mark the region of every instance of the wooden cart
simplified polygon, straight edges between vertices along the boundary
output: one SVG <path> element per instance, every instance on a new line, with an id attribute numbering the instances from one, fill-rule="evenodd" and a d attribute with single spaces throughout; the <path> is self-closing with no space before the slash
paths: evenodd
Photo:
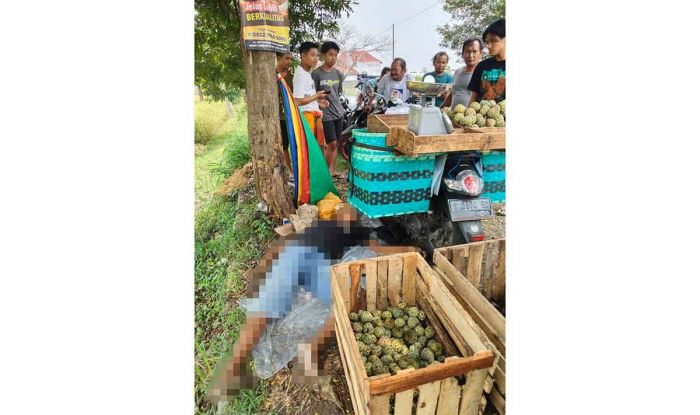
<path id="1" fill-rule="evenodd" d="M 486 405 L 484 394 L 492 389 L 491 375 L 495 372 L 495 347 L 422 257 L 416 253 L 405 253 L 350 262 L 332 266 L 331 279 L 337 339 L 354 410 L 357 415 L 411 415 L 414 398 L 414 390 L 418 390 L 417 415 L 445 414 L 478 415 Z M 368 377 L 360 356 L 348 313 L 360 309 L 363 303 L 368 310 L 386 309 L 388 305 L 396 306 L 402 301 L 409 305 L 417 305 L 424 311 L 429 322 L 435 329 L 437 339 L 443 343 L 447 357 L 444 363 L 431 365 L 425 368 L 401 370 L 395 375 L 384 374 Z M 456 377 L 466 374 L 466 381 L 462 386 Z M 363 296 L 360 282 L 364 276 L 366 289 Z M 393 412 L 390 403 L 392 396 L 394 401 Z"/>
<path id="2" fill-rule="evenodd" d="M 410 156 L 426 154 L 474 150 L 484 152 L 494 150 L 505 150 L 505 128 L 464 128 L 456 129 L 452 134 L 432 135 L 416 135 L 411 131 L 407 129 L 408 121 L 408 115 L 370 115 L 368 119 L 368 132 L 387 133 L 386 146 L 395 146 L 397 151 Z"/>
<path id="3" fill-rule="evenodd" d="M 496 353 L 498 357 L 494 375 L 495 387 L 488 395 L 490 401 L 501 414 L 505 414 L 505 396 L 506 392 L 505 371 L 506 342 L 505 329 L 505 316 L 491 303 L 505 304 L 505 239 L 499 239 L 470 244 L 439 248 L 434 251 L 433 259 L 436 272 L 445 283 L 450 293 L 457 297 L 464 308 L 498 349 Z"/>

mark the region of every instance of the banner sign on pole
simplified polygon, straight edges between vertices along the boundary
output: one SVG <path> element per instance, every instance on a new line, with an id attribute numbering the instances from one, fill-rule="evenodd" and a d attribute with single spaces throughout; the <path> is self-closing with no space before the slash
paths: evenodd
<path id="1" fill-rule="evenodd" d="M 261 50 L 279 52 L 289 52 L 289 22 L 288 11 L 289 1 L 285 0 L 239 0 L 239 7 L 241 18 L 241 27 L 244 43 L 244 47 L 248 50 Z"/>

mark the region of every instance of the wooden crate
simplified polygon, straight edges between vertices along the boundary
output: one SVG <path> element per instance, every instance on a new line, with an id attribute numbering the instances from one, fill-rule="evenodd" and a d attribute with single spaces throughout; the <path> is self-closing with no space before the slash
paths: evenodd
<path id="1" fill-rule="evenodd" d="M 448 414 L 475 415 L 481 413 L 486 404 L 484 393 L 490 392 L 493 382 L 491 377 L 495 370 L 495 347 L 422 257 L 416 253 L 405 253 L 349 262 L 333 266 L 331 272 L 333 303 L 336 325 L 336 335 L 355 413 L 359 415 L 410 415 L 414 390 L 418 391 L 418 415 Z M 368 377 L 361 360 L 357 343 L 347 314 L 365 307 L 369 310 L 385 309 L 390 305 L 395 306 L 402 301 L 410 305 L 418 305 L 426 314 L 428 321 L 436 329 L 436 338 L 442 342 L 447 356 L 444 363 L 423 368 L 402 370 L 396 375 L 385 374 Z M 366 288 L 361 298 L 360 280 L 364 275 Z M 462 386 L 456 377 L 466 374 L 466 382 Z M 395 409 L 391 412 L 390 399 L 393 395 Z"/>
<path id="2" fill-rule="evenodd" d="M 488 394 L 491 401 L 501 415 L 505 412 L 505 396 L 506 392 L 505 371 L 506 344 L 505 327 L 505 317 L 490 301 L 505 304 L 505 238 L 464 245 L 440 248 L 434 251 L 433 260 L 436 272 L 445 283 L 451 294 L 455 295 L 464 308 L 484 332 L 497 349 L 497 366 L 494 374 L 495 388 Z"/>
<path id="3" fill-rule="evenodd" d="M 399 152 L 411 156 L 435 153 L 441 153 L 472 150 L 484 152 L 494 150 L 504 150 L 506 145 L 505 140 L 505 128 L 479 129 L 471 129 L 470 132 L 465 131 L 461 132 L 456 131 L 450 134 L 434 135 L 416 135 L 411 131 L 404 127 L 392 127 L 387 135 L 387 145 L 394 144 Z"/>
<path id="4" fill-rule="evenodd" d="M 389 133 L 392 127 L 401 127 L 406 128 L 408 124 L 408 114 L 384 114 L 380 115 L 369 115 L 367 123 L 368 133 Z M 391 145 L 388 142 L 387 145 Z"/>

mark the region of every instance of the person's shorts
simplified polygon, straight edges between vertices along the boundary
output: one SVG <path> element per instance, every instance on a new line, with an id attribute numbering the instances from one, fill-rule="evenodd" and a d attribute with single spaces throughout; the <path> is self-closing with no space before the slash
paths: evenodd
<path id="1" fill-rule="evenodd" d="M 343 129 L 343 118 L 336 120 L 322 121 L 325 138 L 326 145 L 339 139 L 341 136 Z"/>
<path id="2" fill-rule="evenodd" d="M 249 313 L 261 313 L 270 318 L 281 318 L 290 311 L 294 300 L 300 287 L 311 293 L 323 303 L 327 305 L 331 305 L 331 296 L 330 274 L 331 260 L 322 252 L 315 247 L 301 245 L 298 241 L 293 241 L 280 252 L 278 259 L 274 260 L 271 267 L 262 283 L 256 296 L 242 300 L 240 305 Z"/>
<path id="3" fill-rule="evenodd" d="M 283 150 L 287 150 L 290 144 L 289 141 L 289 137 L 287 129 L 287 123 L 286 119 L 284 120 L 280 120 L 280 124 L 282 143 Z"/>

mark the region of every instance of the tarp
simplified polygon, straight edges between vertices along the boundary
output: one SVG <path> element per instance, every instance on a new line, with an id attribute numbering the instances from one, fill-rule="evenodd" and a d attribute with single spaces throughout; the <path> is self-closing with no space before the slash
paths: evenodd
<path id="1" fill-rule="evenodd" d="M 283 97 L 290 147 L 290 155 L 294 177 L 295 206 L 299 206 L 306 203 L 316 204 L 329 192 L 340 195 L 334 185 L 321 149 L 308 124 L 295 102 L 290 89 L 283 77 L 278 74 L 278 81 Z"/>

